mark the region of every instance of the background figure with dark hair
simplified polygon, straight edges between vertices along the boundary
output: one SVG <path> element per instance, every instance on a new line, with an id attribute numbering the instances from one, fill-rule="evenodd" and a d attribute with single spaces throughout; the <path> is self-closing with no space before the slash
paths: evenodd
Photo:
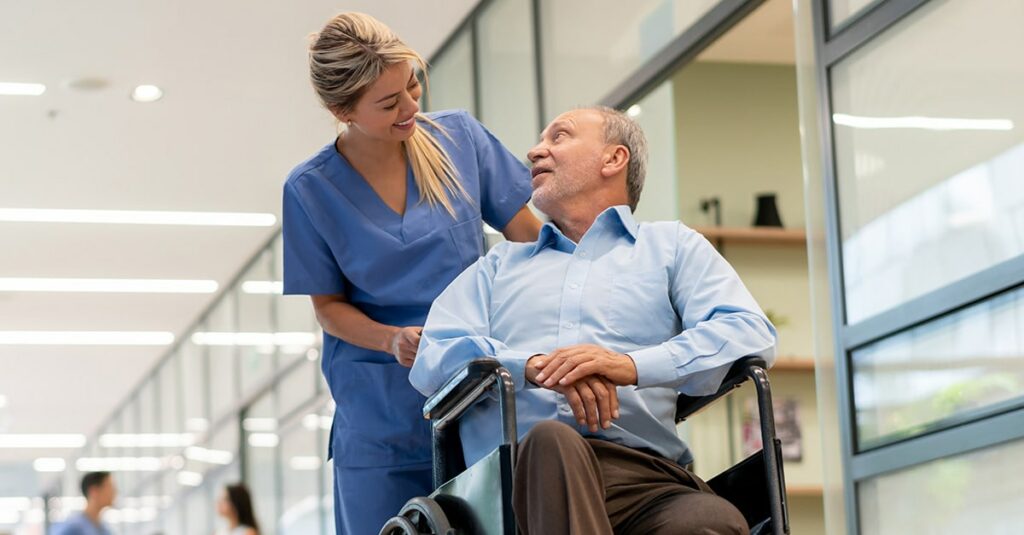
<path id="1" fill-rule="evenodd" d="M 218 514 L 226 519 L 229 529 L 229 535 L 260 535 L 259 527 L 254 514 L 250 493 L 244 484 L 240 483 L 226 486 L 218 500 L 217 507 Z"/>
<path id="2" fill-rule="evenodd" d="M 84 510 L 73 514 L 63 523 L 54 530 L 55 535 L 110 535 L 110 530 L 100 522 L 100 516 L 103 510 L 113 504 L 117 491 L 113 478 L 109 472 L 92 472 L 85 475 L 81 482 L 81 490 L 86 499 L 86 506 Z"/>

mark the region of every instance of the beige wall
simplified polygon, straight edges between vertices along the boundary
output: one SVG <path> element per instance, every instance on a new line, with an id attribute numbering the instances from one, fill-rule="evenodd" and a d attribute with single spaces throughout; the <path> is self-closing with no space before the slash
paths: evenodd
<path id="1" fill-rule="evenodd" d="M 721 199 L 723 226 L 750 227 L 754 217 L 755 193 L 775 191 L 782 220 L 787 228 L 804 229 L 803 188 L 797 102 L 796 74 L 794 66 L 726 63 L 695 63 L 685 66 L 673 79 L 676 149 L 680 220 L 691 226 L 708 226 L 713 221 L 699 210 L 699 199 L 715 195 Z M 725 242 L 723 253 L 763 308 L 787 319 L 779 327 L 779 355 L 809 360 L 814 355 L 806 248 L 798 245 L 740 244 Z M 803 460 L 784 464 L 789 487 L 816 487 L 822 484 L 822 451 L 812 370 L 770 372 L 775 399 L 796 398 L 803 441 Z M 727 403 L 719 403 L 697 417 L 683 433 L 695 452 L 697 473 L 708 479 L 738 460 L 739 444 L 729 449 L 729 427 L 726 422 L 732 421 L 733 438 L 739 441 L 744 401 L 754 394 L 748 386 L 732 400 L 732 418 Z M 823 533 L 824 523 L 821 497 L 791 496 L 790 505 L 792 533 Z"/>
<path id="2" fill-rule="evenodd" d="M 795 68 L 791 66 L 697 62 L 685 67 L 673 78 L 678 147 L 676 152 L 679 186 L 681 220 L 692 226 L 712 223 L 699 210 L 699 198 L 715 195 L 722 199 L 724 226 L 750 226 L 754 216 L 754 194 L 760 192 L 776 192 L 783 223 L 789 228 L 803 228 L 803 193 Z"/>

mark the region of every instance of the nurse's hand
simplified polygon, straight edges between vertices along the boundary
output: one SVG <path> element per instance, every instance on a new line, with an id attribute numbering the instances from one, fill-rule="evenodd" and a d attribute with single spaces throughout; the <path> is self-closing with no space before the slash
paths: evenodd
<path id="1" fill-rule="evenodd" d="M 417 326 L 401 327 L 394 335 L 390 344 L 391 352 L 399 363 L 406 367 L 412 367 L 415 359 L 422 332 L 422 327 Z"/>

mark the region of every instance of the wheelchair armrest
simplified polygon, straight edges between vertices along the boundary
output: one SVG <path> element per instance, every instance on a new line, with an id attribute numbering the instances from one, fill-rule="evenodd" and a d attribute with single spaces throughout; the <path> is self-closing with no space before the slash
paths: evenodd
<path id="1" fill-rule="evenodd" d="M 461 447 L 458 421 L 475 402 L 495 388 L 502 422 L 502 444 L 507 445 L 513 464 L 517 442 L 517 433 L 515 403 L 515 385 L 511 373 L 494 358 L 479 358 L 469 362 L 449 379 L 439 390 L 426 401 L 423 410 L 424 417 L 431 421 L 432 438 L 434 487 L 437 488 L 466 468 Z"/>
<path id="2" fill-rule="evenodd" d="M 495 380 L 501 365 L 495 358 L 479 358 L 471 361 L 457 372 L 436 392 L 428 398 L 423 408 L 423 414 L 426 419 L 433 420 L 439 419 L 444 417 L 461 404 L 473 401 L 487 391 L 487 387 Z"/>
<path id="3" fill-rule="evenodd" d="M 767 369 L 767 365 L 763 357 L 749 356 L 736 360 L 731 367 L 718 390 L 713 394 L 702 396 L 691 396 L 684 394 L 680 394 L 677 399 L 676 422 L 680 422 L 685 420 L 707 406 L 740 386 L 753 376 L 753 368 Z"/>

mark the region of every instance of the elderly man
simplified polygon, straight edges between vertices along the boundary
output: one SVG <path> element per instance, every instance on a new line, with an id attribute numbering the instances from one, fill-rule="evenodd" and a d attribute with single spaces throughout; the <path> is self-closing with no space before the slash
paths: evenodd
<path id="1" fill-rule="evenodd" d="M 549 124 L 531 152 L 534 204 L 551 218 L 534 244 L 501 243 L 459 276 L 434 303 L 426 322 L 410 381 L 424 394 L 431 395 L 468 360 L 484 355 L 496 357 L 515 376 L 518 425 L 522 437 L 514 477 L 513 505 L 522 533 L 612 534 L 747 533 L 743 517 L 729 502 L 714 495 L 707 484 L 681 466 L 693 458 L 675 431 L 674 417 L 676 393 L 699 395 L 714 392 L 734 361 L 746 355 L 773 357 L 777 333 L 731 267 L 702 236 L 678 222 L 638 223 L 633 216 L 645 180 L 646 142 L 640 127 L 623 113 L 599 106 L 564 113 Z M 463 417 L 461 434 L 467 463 L 474 463 L 496 447 L 501 433 L 496 401 L 483 400 Z"/>

